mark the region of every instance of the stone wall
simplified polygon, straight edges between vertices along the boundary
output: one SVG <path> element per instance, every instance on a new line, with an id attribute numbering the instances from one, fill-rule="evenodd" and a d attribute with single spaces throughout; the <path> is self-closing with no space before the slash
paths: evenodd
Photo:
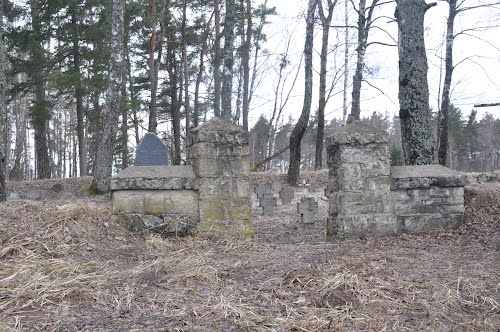
<path id="1" fill-rule="evenodd" d="M 460 173 L 438 165 L 426 166 L 416 166 L 390 167 L 390 159 L 388 135 L 376 128 L 356 122 L 341 129 L 334 136 L 327 139 L 328 166 L 330 170 L 327 191 L 330 203 L 327 224 L 327 240 L 338 240 L 367 236 L 378 236 L 402 233 L 415 233 L 430 232 L 442 229 L 456 228 L 462 224 L 464 208 L 463 197 L 464 178 Z"/>
<path id="2" fill-rule="evenodd" d="M 327 138 L 327 161 L 330 171 L 327 189 L 329 200 L 329 216 L 327 220 L 327 239 L 340 239 L 370 235 L 398 233 L 396 219 L 393 213 L 390 191 L 390 176 L 389 144 L 388 135 L 374 128 L 356 122 L 338 131 L 334 136 Z"/>
<path id="3" fill-rule="evenodd" d="M 239 127 L 219 118 L 215 118 L 192 130 L 188 145 L 187 166 L 169 166 L 163 161 L 168 159 L 148 155 L 161 153 L 162 144 L 157 137 L 152 134 L 147 135 L 141 151 L 146 164 L 160 160 L 161 165 L 151 166 L 130 166 L 111 179 L 110 183 L 113 199 L 113 218 L 128 229 L 136 231 L 147 230 L 163 234 L 188 235 L 197 232 L 213 232 L 241 236 L 254 236 L 254 229 L 251 220 L 251 188 L 248 180 L 249 158 L 248 133 Z"/>
<path id="4" fill-rule="evenodd" d="M 249 156 L 248 133 L 240 127 L 219 118 L 214 118 L 191 131 L 191 136 L 188 148 L 188 164 L 192 165 L 199 184 L 199 198 L 200 220 L 198 230 L 202 232 L 214 232 L 240 236 L 254 236 L 254 229 L 251 220 L 251 188 L 248 180 L 249 164 Z"/>
<path id="5" fill-rule="evenodd" d="M 391 168 L 391 195 L 394 206 L 394 210 L 403 233 L 424 233 L 447 229 L 453 229 L 458 227 L 463 223 L 464 207 L 464 190 L 465 178 L 461 173 L 439 165 L 425 165 L 421 166 L 404 166 Z"/>
<path id="6" fill-rule="evenodd" d="M 177 235 L 181 236 L 193 234 L 199 221 L 198 186 L 194 172 L 191 166 L 131 166 L 121 172 L 110 180 L 110 187 L 113 197 L 113 219 L 129 230 L 134 231 L 146 230 L 166 235 Z"/>

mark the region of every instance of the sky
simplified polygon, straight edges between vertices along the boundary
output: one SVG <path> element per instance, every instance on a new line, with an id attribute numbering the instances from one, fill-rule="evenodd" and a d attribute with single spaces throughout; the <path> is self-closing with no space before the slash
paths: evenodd
<path id="1" fill-rule="evenodd" d="M 463 34 L 455 39 L 454 52 L 454 64 L 458 63 L 453 74 L 451 99 L 453 104 L 459 107 L 465 115 L 469 114 L 474 104 L 500 102 L 500 49 L 499 26 L 500 22 L 496 22 L 496 28 L 489 28 L 473 33 L 473 37 Z M 373 45 L 368 48 L 365 60 L 372 73 L 368 78 L 369 84 L 363 83 L 361 104 L 362 116 L 368 116 L 374 112 L 386 113 L 391 116 L 398 114 L 398 62 L 397 47 Z M 279 55 L 284 52 L 288 39 L 291 38 L 289 53 L 290 64 L 287 68 L 290 72 L 287 82 L 289 87 L 296 73 L 303 49 L 305 34 L 305 21 L 304 14 L 308 0 L 291 0 L 268 0 L 267 5 L 276 7 L 279 16 L 272 17 L 272 23 L 265 28 L 269 39 L 265 46 L 269 53 L 268 60 L 270 66 L 277 67 Z M 440 88 L 441 73 L 444 67 L 444 50 L 442 46 L 445 32 L 449 6 L 445 1 L 440 1 L 425 14 L 425 34 L 429 68 L 428 75 L 431 107 L 437 111 Z M 277 81 L 277 69 L 271 70 L 271 74 L 256 91 L 256 98 L 249 116 L 250 125 L 254 124 L 262 113 L 269 119 L 273 108 L 274 96 L 273 92 Z M 500 19 L 500 10 L 495 11 L 490 8 L 467 11 L 455 20 L 455 32 L 494 25 L 493 19 Z M 282 116 L 285 122 L 289 115 L 298 120 L 303 102 L 303 68 L 300 68 L 295 86 L 290 94 L 290 100 L 284 109 Z M 387 17 L 379 20 L 381 27 L 397 40 L 397 24 L 392 20 L 396 3 L 387 3 L 376 14 Z M 321 29 L 317 27 L 315 31 L 314 78 L 312 115 L 316 110 L 317 106 L 319 58 Z M 342 118 L 342 95 L 339 94 L 328 102 L 326 112 L 326 119 Z M 368 41 L 382 41 L 388 43 L 394 43 L 380 30 L 373 30 Z M 331 24 L 335 25 L 343 25 L 344 1 L 340 0 L 337 15 Z M 492 113 L 496 118 L 500 117 L 500 106 L 490 108 L 477 108 L 480 118 L 487 112 Z M 337 57 L 329 54 L 329 65 L 341 64 L 344 55 Z M 355 55 L 350 58 L 351 68 L 349 75 L 351 85 L 354 72 Z M 487 2 L 483 0 L 465 0 L 464 5 L 471 6 Z M 351 53 L 355 53 L 355 31 L 351 31 L 352 39 Z M 336 44 L 336 29 L 330 31 L 332 45 Z M 354 12 L 350 17 L 350 24 L 356 24 L 357 18 Z M 336 90 L 342 90 L 343 79 L 341 79 Z M 349 101 L 352 89 L 350 85 L 348 92 Z"/>

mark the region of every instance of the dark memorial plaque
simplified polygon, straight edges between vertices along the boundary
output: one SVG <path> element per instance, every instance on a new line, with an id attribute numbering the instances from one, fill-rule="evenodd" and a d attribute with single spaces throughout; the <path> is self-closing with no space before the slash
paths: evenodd
<path id="1" fill-rule="evenodd" d="M 168 165 L 168 158 L 167 147 L 163 143 L 155 134 L 151 133 L 146 133 L 137 146 L 136 153 L 135 166 L 155 166 Z"/>

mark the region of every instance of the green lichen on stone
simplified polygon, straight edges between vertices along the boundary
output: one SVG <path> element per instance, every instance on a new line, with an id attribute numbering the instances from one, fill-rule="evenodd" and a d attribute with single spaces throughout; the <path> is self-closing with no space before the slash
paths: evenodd
<path id="1" fill-rule="evenodd" d="M 153 215 L 157 216 L 161 216 L 163 213 L 167 212 L 165 208 L 164 196 L 160 194 L 149 194 L 151 195 L 146 195 L 144 198 L 144 213 Z"/>

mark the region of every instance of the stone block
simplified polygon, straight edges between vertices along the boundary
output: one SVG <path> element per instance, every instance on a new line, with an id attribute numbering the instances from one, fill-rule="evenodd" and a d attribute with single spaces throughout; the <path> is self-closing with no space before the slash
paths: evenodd
<path id="1" fill-rule="evenodd" d="M 191 165 L 183 165 L 181 166 L 131 166 L 123 170 L 110 179 L 110 188 L 112 191 L 123 190 L 139 190 L 192 189 L 197 190 L 196 176 Z"/>
<path id="2" fill-rule="evenodd" d="M 157 233 L 163 236 L 187 236 L 196 233 L 196 227 L 198 223 L 197 219 L 192 217 L 175 214 L 164 214 L 160 216 L 156 216 L 144 214 L 119 214 L 112 216 L 112 220 L 128 230 L 135 232 L 140 232 L 147 231 Z"/>
<path id="3" fill-rule="evenodd" d="M 198 218 L 198 196 L 196 191 L 186 190 L 161 190 L 156 191 L 152 190 L 137 191 L 131 190 L 127 191 L 123 190 L 113 192 L 113 214 L 142 214 L 159 216 L 166 213 L 183 215 Z"/>
<path id="4" fill-rule="evenodd" d="M 116 214 L 139 213 L 137 214 L 143 213 L 143 196 L 139 193 L 132 191 L 117 191 L 113 193 L 112 200 L 113 204 L 112 213 Z"/>
<path id="5" fill-rule="evenodd" d="M 420 213 L 418 214 L 400 215 L 396 218 L 401 222 L 403 229 L 403 233 L 428 233 L 437 232 L 443 230 L 457 229 L 463 222 L 463 214 L 459 214 L 443 215 L 439 213 L 429 214 Z"/>
<path id="6" fill-rule="evenodd" d="M 244 199 L 234 200 L 230 202 L 213 199 L 208 199 L 206 200 L 200 200 L 200 223 L 198 227 L 198 232 L 203 232 L 225 234 L 233 236 L 252 237 L 256 234 L 251 219 L 251 203 L 250 199 Z"/>
<path id="7" fill-rule="evenodd" d="M 248 173 L 250 168 L 249 161 L 247 157 L 234 157 L 225 159 L 219 158 L 198 158 L 193 160 L 192 163 L 195 173 L 199 178 L 207 178 L 230 177 L 236 177 L 243 173 L 243 174 Z"/>
<path id="8" fill-rule="evenodd" d="M 217 145 L 213 143 L 208 143 L 200 142 L 192 145 L 189 150 L 189 159 L 204 158 L 224 158 L 245 157 L 249 157 L 249 148 L 246 144 L 245 146 L 229 144 L 221 145 Z"/>
<path id="9" fill-rule="evenodd" d="M 327 240 L 332 241 L 342 240 L 350 238 L 356 238 L 368 236 L 371 237 L 394 235 L 400 233 L 402 229 L 401 223 L 394 214 L 390 213 L 388 214 L 378 214 L 356 215 L 331 215 L 327 220 Z"/>
<path id="10" fill-rule="evenodd" d="M 272 185 L 271 186 L 272 189 L 275 194 L 279 194 L 283 188 L 283 185 L 278 181 L 273 181 Z"/>
<path id="11" fill-rule="evenodd" d="M 277 198 L 270 192 L 266 193 L 265 192 L 259 200 L 259 204 L 263 209 L 263 214 L 265 215 L 269 215 L 273 214 L 273 208 L 277 206 Z"/>
<path id="12" fill-rule="evenodd" d="M 438 187 L 463 187 L 465 184 L 465 178 L 463 174 L 440 165 L 419 165 L 417 166 L 399 166 L 391 167 L 391 189 L 394 190 L 410 189 L 415 188 Z"/>
<path id="13" fill-rule="evenodd" d="M 189 146 L 199 142 L 206 142 L 220 144 L 248 145 L 249 139 L 249 134 L 241 127 L 221 118 L 215 117 L 214 118 L 191 130 L 191 136 L 189 139 Z"/>
<path id="14" fill-rule="evenodd" d="M 242 177 L 212 178 L 199 178 L 199 195 L 200 199 L 205 199 L 215 197 L 219 199 L 229 200 L 243 198 L 247 198 L 251 197 L 251 188 L 248 181 L 246 177 Z"/>
<path id="15" fill-rule="evenodd" d="M 291 187 L 285 187 L 280 191 L 279 196 L 282 201 L 282 204 L 287 204 L 291 203 L 294 197 L 294 189 Z"/>
<path id="16" fill-rule="evenodd" d="M 146 133 L 137 146 L 136 151 L 135 166 L 149 166 L 164 165 L 168 165 L 168 153 L 167 148 L 159 138 L 153 133 Z"/>

